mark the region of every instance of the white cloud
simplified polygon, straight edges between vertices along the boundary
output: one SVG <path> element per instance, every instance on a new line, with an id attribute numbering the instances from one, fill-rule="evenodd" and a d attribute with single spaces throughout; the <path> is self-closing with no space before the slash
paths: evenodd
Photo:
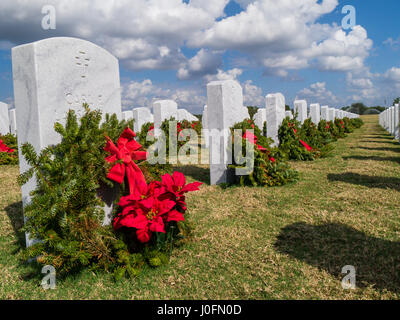
<path id="1" fill-rule="evenodd" d="M 356 26 L 348 35 L 337 26 L 319 23 L 318 19 L 324 15 L 332 12 L 338 5 L 338 0 L 257 0 L 236 0 L 244 10 L 235 16 L 225 17 L 224 9 L 230 0 L 192 0 L 187 3 L 180 0 L 121 0 L 115 1 L 93 0 L 4 0 L 0 1 L 0 43 L 24 43 L 51 36 L 69 36 L 85 38 L 106 48 L 119 58 L 126 67 L 135 70 L 150 69 L 154 70 L 167 69 L 177 70 L 178 79 L 189 79 L 216 74 L 221 66 L 221 59 L 214 50 L 237 50 L 246 54 L 259 65 L 265 68 L 265 73 L 286 77 L 289 70 L 297 70 L 315 66 L 323 71 L 347 71 L 362 68 L 372 44 L 364 28 Z M 42 9 L 43 5 L 52 5 L 56 8 L 57 18 L 57 29 L 52 31 L 41 30 Z M 197 55 L 188 61 L 180 49 L 186 45 L 199 49 Z"/>
<path id="2" fill-rule="evenodd" d="M 394 67 L 390 68 L 392 69 L 387 70 L 384 74 L 384 78 L 387 80 L 400 83 L 400 68 Z"/>
<path id="3" fill-rule="evenodd" d="M 178 0 L 120 0 L 116 1 L 90 0 L 1 0 L 0 4 L 0 40 L 16 44 L 25 43 L 53 36 L 67 36 L 83 38 L 94 42 L 108 49 L 128 66 L 133 69 L 176 69 L 185 59 L 181 53 L 180 48 L 186 40 L 199 30 L 212 26 L 216 18 L 223 16 L 225 7 L 229 0 L 193 0 L 188 3 Z M 57 29 L 49 31 L 42 30 L 41 21 L 44 16 L 41 12 L 43 5 L 52 5 L 56 8 Z"/>
<path id="4" fill-rule="evenodd" d="M 390 46 L 393 50 L 398 50 L 398 49 L 400 45 L 400 37 L 396 38 L 398 39 L 394 39 L 390 37 L 384 41 L 383 44 L 386 45 Z"/>
<path id="5" fill-rule="evenodd" d="M 249 106 L 256 106 L 261 107 L 265 106 L 265 97 L 263 96 L 263 92 L 261 88 L 253 84 L 252 80 L 246 80 L 243 85 L 244 105 Z"/>
<path id="6" fill-rule="evenodd" d="M 194 47 L 205 46 L 217 49 L 232 49 L 247 53 L 267 69 L 264 73 L 286 77 L 289 70 L 296 70 L 314 66 L 324 71 L 347 71 L 362 68 L 372 46 L 372 41 L 368 38 L 366 30 L 360 26 L 354 27 L 352 31 L 347 34 L 336 25 L 321 24 L 316 22 L 318 18 L 333 11 L 338 5 L 338 0 L 326 0 L 322 1 L 314 0 L 283 0 L 279 1 L 271 0 L 245 1 L 237 1 L 245 10 L 239 14 L 215 22 L 212 27 L 199 32 L 195 37 L 189 39 L 188 44 Z"/>
<path id="7" fill-rule="evenodd" d="M 176 101 L 181 108 L 185 108 L 190 111 L 195 113 L 201 111 L 206 101 L 206 99 L 201 90 L 196 88 L 180 88 L 176 89 L 164 87 L 158 85 L 154 85 L 150 79 L 147 79 L 141 82 L 135 81 L 131 81 L 123 85 L 122 98 L 124 109 L 130 109 L 140 107 L 147 107 L 151 109 L 153 101 L 160 99 L 170 99 Z"/>
<path id="8" fill-rule="evenodd" d="M 206 75 L 213 75 L 218 73 L 218 68 L 220 68 L 222 64 L 222 58 L 221 53 L 217 52 L 211 52 L 205 49 L 201 49 L 196 55 L 181 66 L 178 71 L 177 75 L 178 79 L 183 80 L 198 78 L 202 77 Z"/>
<path id="9" fill-rule="evenodd" d="M 316 82 L 318 83 L 311 84 L 309 88 L 305 88 L 302 90 L 298 92 L 298 98 L 301 99 L 307 99 L 309 104 L 314 103 L 333 105 L 337 104 L 339 100 L 338 99 L 333 93 L 326 88 L 326 83 L 324 82 Z"/>
<path id="10" fill-rule="evenodd" d="M 237 79 L 243 72 L 243 70 L 238 68 L 234 68 L 232 69 L 226 71 L 226 72 L 220 69 L 217 70 L 217 74 L 213 75 L 206 75 L 204 78 L 206 82 L 216 81 L 229 80 L 237 80 Z"/>

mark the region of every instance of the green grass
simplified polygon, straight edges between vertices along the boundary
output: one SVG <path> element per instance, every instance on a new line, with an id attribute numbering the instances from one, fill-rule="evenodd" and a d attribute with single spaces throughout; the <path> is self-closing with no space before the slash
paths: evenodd
<path id="1" fill-rule="evenodd" d="M 30 267 L 19 260 L 18 256 L 24 236 L 18 231 L 22 224 L 22 210 L 19 188 L 16 182 L 18 167 L 0 167 L 0 295 L 0 299 L 400 299 L 400 219 L 399 215 L 400 189 L 400 145 L 378 126 L 377 116 L 364 116 L 365 126 L 337 143 L 332 157 L 311 162 L 291 163 L 301 174 L 299 183 L 277 188 L 229 188 L 224 190 L 216 186 L 203 185 L 201 191 L 190 194 L 187 199 L 194 228 L 193 237 L 180 248 L 175 249 L 169 265 L 156 269 L 146 269 L 138 279 L 115 283 L 111 275 L 87 272 L 59 281 L 56 290 L 44 291 L 40 285 L 41 274 L 31 275 Z M 352 292 L 341 288 L 341 269 L 346 265 L 354 265 L 357 270 L 357 289 Z M 187 166 L 180 169 L 192 180 L 209 181 L 207 166 Z"/>

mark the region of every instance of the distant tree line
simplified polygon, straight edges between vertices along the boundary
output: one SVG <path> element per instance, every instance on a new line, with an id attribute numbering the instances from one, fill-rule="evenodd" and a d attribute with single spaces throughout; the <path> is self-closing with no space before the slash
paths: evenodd
<path id="1" fill-rule="evenodd" d="M 350 106 L 348 106 L 341 108 L 342 110 L 354 113 L 361 115 L 376 114 L 378 114 L 382 112 L 388 108 L 381 106 L 367 107 L 364 103 L 358 102 L 359 103 L 354 103 Z M 394 100 L 392 105 L 400 103 L 400 97 L 399 97 Z"/>

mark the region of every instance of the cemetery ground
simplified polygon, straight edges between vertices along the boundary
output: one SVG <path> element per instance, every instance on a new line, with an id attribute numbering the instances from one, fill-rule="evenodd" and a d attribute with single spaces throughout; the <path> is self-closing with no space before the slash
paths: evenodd
<path id="1" fill-rule="evenodd" d="M 56 290 L 45 291 L 40 285 L 42 274 L 31 274 L 31 267 L 21 262 L 18 254 L 24 244 L 24 236 L 19 230 L 23 222 L 20 189 L 16 182 L 18 167 L 0 167 L 0 299 L 400 299 L 400 219 L 399 215 L 400 191 L 400 145 L 378 126 L 378 116 L 364 116 L 365 125 L 335 144 L 335 150 L 331 157 L 311 162 L 291 162 L 300 173 L 300 180 L 295 184 L 272 188 L 245 188 L 237 187 L 225 189 L 207 184 L 208 170 L 207 166 L 188 166 L 178 168 L 192 180 L 198 180 L 205 183 L 198 192 L 188 195 L 190 220 L 194 228 L 191 238 L 178 250 L 174 251 L 169 265 L 154 269 L 145 269 L 139 278 L 114 282 L 112 275 L 87 271 L 64 280 L 58 279 Z M 347 265 L 355 265 L 357 273 L 357 290 L 344 290 L 341 285 L 342 268 Z"/>

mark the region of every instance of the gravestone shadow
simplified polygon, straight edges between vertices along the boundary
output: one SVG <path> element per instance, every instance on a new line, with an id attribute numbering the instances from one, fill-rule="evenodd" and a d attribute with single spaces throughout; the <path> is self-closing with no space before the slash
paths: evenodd
<path id="1" fill-rule="evenodd" d="M 370 156 L 345 156 L 344 155 L 343 160 L 352 160 L 350 159 L 359 160 L 366 160 L 383 161 L 390 161 L 398 163 L 400 163 L 400 157 L 388 157 Z"/>
<path id="2" fill-rule="evenodd" d="M 400 145 L 397 145 L 399 146 L 394 148 L 386 147 L 351 147 L 351 149 L 360 149 L 372 151 L 384 151 L 395 152 L 399 152 L 400 154 Z"/>
<path id="3" fill-rule="evenodd" d="M 177 171 L 182 173 L 186 176 L 190 177 L 195 180 L 203 183 L 209 185 L 210 183 L 210 169 L 207 167 L 202 167 L 194 165 L 184 165 L 180 166 L 174 166 L 172 170 Z"/>
<path id="4" fill-rule="evenodd" d="M 17 202 L 10 205 L 5 208 L 6 213 L 9 218 L 12 227 L 16 237 L 17 247 L 12 253 L 14 255 L 18 255 L 22 250 L 26 248 L 26 242 L 25 233 L 21 229 L 24 225 L 23 207 L 22 200 L 21 202 Z M 41 273 L 41 267 L 34 261 L 28 261 L 20 257 L 19 259 L 18 266 L 23 268 L 19 270 L 21 279 L 25 281 L 36 280 L 40 280 L 43 276 Z"/>
<path id="5" fill-rule="evenodd" d="M 392 144 L 395 145 L 399 145 L 399 142 L 398 141 L 394 141 L 378 140 L 360 140 L 360 142 L 375 143 L 388 144 L 388 145 Z"/>
<path id="6" fill-rule="evenodd" d="M 392 136 L 388 134 L 370 134 L 372 135 L 362 136 L 362 138 L 374 138 L 379 139 L 392 140 L 394 139 L 393 136 Z"/>
<path id="7" fill-rule="evenodd" d="M 389 177 L 373 176 L 363 175 L 356 173 L 346 172 L 348 173 L 336 174 L 328 174 L 327 178 L 331 182 L 343 182 L 358 185 L 365 186 L 371 188 L 393 189 L 399 191 L 400 191 L 400 178 L 393 177 Z"/>
<path id="8" fill-rule="evenodd" d="M 5 208 L 5 211 L 9 219 L 16 237 L 18 243 L 19 249 L 25 248 L 26 244 L 25 234 L 21 229 L 24 225 L 23 206 L 22 201 L 11 204 Z"/>
<path id="9" fill-rule="evenodd" d="M 274 246 L 280 253 L 286 254 L 313 266 L 326 271 L 338 279 L 342 279 L 346 275 L 341 273 L 343 267 L 349 265 L 356 267 L 356 282 L 357 288 L 363 288 L 369 285 L 373 286 L 379 290 L 388 290 L 396 293 L 400 293 L 400 242 L 396 242 L 372 237 L 362 232 L 343 224 L 332 223 L 315 226 L 302 222 L 289 225 L 283 228 L 280 233 Z"/>

